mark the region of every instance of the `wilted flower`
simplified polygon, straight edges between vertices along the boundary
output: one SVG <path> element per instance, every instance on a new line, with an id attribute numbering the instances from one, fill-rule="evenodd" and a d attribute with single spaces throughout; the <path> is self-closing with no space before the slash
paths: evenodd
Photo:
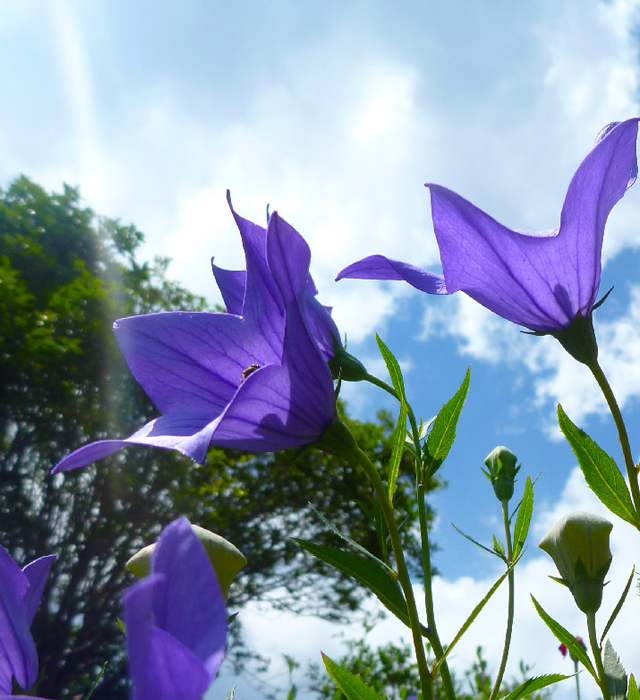
<path id="1" fill-rule="evenodd" d="M 123 597 L 124 613 L 132 688 L 131 700 L 200 700 L 214 679 L 225 655 L 227 631 L 227 616 L 225 604 L 214 570 L 202 544 L 184 517 L 167 526 L 162 533 L 152 555 L 150 575 L 130 587 Z"/>
<path id="2" fill-rule="evenodd" d="M 203 545 L 215 572 L 223 597 L 227 600 L 230 585 L 240 570 L 247 564 L 247 560 L 237 547 L 219 535 L 196 525 L 191 524 L 191 528 Z M 145 547 L 130 558 L 125 567 L 140 579 L 150 574 L 152 554 L 157 545 L 153 544 Z"/>
<path id="3" fill-rule="evenodd" d="M 51 555 L 38 558 L 21 569 L 13 560 L 6 550 L 0 545 L 0 697 L 11 696 L 13 678 L 23 690 L 28 690 L 36 682 L 38 674 L 38 657 L 30 628 L 42 595 L 50 567 L 56 556 Z"/>
<path id="4" fill-rule="evenodd" d="M 374 255 L 352 264 L 340 272 L 337 279 L 346 278 L 405 280 L 418 289 L 433 294 L 448 294 L 462 290 L 487 308 L 506 319 L 540 333 L 564 333 L 577 317 L 589 318 L 596 301 L 601 276 L 601 252 L 604 228 L 609 212 L 634 181 L 637 173 L 636 150 L 637 122 L 635 118 L 603 128 L 593 149 L 578 168 L 570 184 L 561 213 L 559 229 L 548 232 L 522 232 L 507 228 L 454 192 L 439 185 L 429 184 L 434 229 L 440 252 L 443 276 L 433 274 L 409 264 Z"/>
<path id="5" fill-rule="evenodd" d="M 570 589 L 579 608 L 586 613 L 596 612 L 600 606 L 605 576 L 609 569 L 612 558 L 609 543 L 609 536 L 613 526 L 611 522 L 599 516 L 585 512 L 577 511 L 562 518 L 547 532 L 539 543 L 539 547 L 551 556 L 561 576 L 558 580 Z"/>
<path id="6" fill-rule="evenodd" d="M 237 313 L 162 313 L 120 319 L 113 325 L 119 345 L 134 376 L 163 415 L 147 424 L 127 439 L 101 440 L 76 450 L 54 467 L 54 472 L 81 467 L 132 443 L 174 449 L 202 463 L 210 444 L 257 452 L 270 452 L 314 443 L 330 425 L 336 411 L 332 378 L 327 363 L 332 325 L 328 311 L 314 300 L 314 287 L 309 275 L 310 252 L 305 240 L 274 212 L 266 230 L 234 214 L 243 241 L 247 265 L 245 274 L 215 269 L 228 305 Z"/>

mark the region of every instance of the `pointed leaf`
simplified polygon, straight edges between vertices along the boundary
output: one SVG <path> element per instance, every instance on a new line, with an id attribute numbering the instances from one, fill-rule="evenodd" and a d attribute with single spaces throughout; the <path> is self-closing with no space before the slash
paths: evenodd
<path id="1" fill-rule="evenodd" d="M 386 696 L 381 695 L 375 690 L 363 682 L 360 677 L 335 664 L 330 658 L 323 654 L 322 655 L 323 660 L 329 674 L 340 690 L 345 695 L 348 700 L 387 700 Z"/>
<path id="2" fill-rule="evenodd" d="M 436 417 L 431 428 L 423 449 L 423 477 L 433 476 L 440 467 L 450 450 L 456 436 L 456 428 L 459 417 L 466 398 L 470 380 L 470 369 L 468 369 L 460 387 L 454 395 L 442 408 Z"/>
<path id="3" fill-rule="evenodd" d="M 569 678 L 570 676 L 559 674 L 549 674 L 532 678 L 526 680 L 507 695 L 500 700 L 518 700 L 523 697 L 530 696 L 536 691 L 548 686 Z"/>
<path id="4" fill-rule="evenodd" d="M 601 644 L 612 625 L 625 601 L 631 585 L 635 571 L 635 567 L 633 567 L 632 571 L 625 587 L 620 598 L 609 619 L 602 633 L 600 641 Z"/>
<path id="5" fill-rule="evenodd" d="M 635 526 L 639 524 L 624 477 L 614 460 L 603 450 L 583 431 L 572 422 L 558 403 L 558 419 L 560 428 L 571 446 L 588 485 L 605 506 L 613 513 Z"/>
<path id="6" fill-rule="evenodd" d="M 233 686 L 228 693 L 225 699 L 226 700 L 234 700 L 235 688 L 237 686 Z"/>
<path id="7" fill-rule="evenodd" d="M 382 603 L 389 610 L 405 624 L 410 627 L 406 603 L 397 580 L 384 568 L 374 561 L 337 548 L 317 544 L 300 539 L 293 538 L 298 544 L 312 555 L 357 580 L 371 590 Z"/>
<path id="8" fill-rule="evenodd" d="M 635 678 L 632 673 L 629 677 L 627 700 L 640 700 L 640 694 Z"/>
<path id="9" fill-rule="evenodd" d="M 376 333 L 376 340 L 382 356 L 386 365 L 393 385 L 397 393 L 398 400 L 402 403 L 406 403 L 406 399 L 404 382 L 400 366 L 392 352 L 388 348 L 379 336 Z"/>
<path id="10" fill-rule="evenodd" d="M 533 511 L 533 488 L 531 480 L 527 475 L 523 497 L 518 509 L 513 536 L 513 554 L 514 558 L 518 556 L 522 549 L 526 540 Z"/>
<path id="11" fill-rule="evenodd" d="M 403 400 L 400 405 L 400 410 L 397 424 L 393 435 L 392 450 L 389 464 L 388 483 L 389 502 L 393 505 L 393 498 L 396 490 L 398 473 L 404 451 L 406 432 L 407 410 L 406 404 Z"/>
<path id="12" fill-rule="evenodd" d="M 624 668 L 621 663 L 618 656 L 609 640 L 605 643 L 603 658 L 603 665 L 607 684 L 611 698 L 611 700 L 625 700 L 627 685 L 627 675 Z"/>
<path id="13" fill-rule="evenodd" d="M 444 654 L 439 659 L 432 672 L 434 677 L 450 653 L 484 607 L 510 572 L 511 572 L 518 560 L 515 560 L 513 564 L 509 566 L 505 572 L 493 585 L 484 597 L 475 607 L 467 619 L 463 624 L 453 640 L 446 649 Z"/>
<path id="14" fill-rule="evenodd" d="M 563 626 L 548 615 L 532 594 L 531 598 L 538 613 L 557 639 L 564 645 L 573 656 L 581 662 L 598 683 L 598 677 L 583 647 L 575 638 L 571 633 L 566 630 Z"/>
<path id="15" fill-rule="evenodd" d="M 460 534 L 468 540 L 477 546 L 489 553 L 502 559 L 503 559 L 496 551 L 492 550 L 485 546 L 480 543 L 462 531 L 458 528 L 452 523 L 452 527 Z"/>

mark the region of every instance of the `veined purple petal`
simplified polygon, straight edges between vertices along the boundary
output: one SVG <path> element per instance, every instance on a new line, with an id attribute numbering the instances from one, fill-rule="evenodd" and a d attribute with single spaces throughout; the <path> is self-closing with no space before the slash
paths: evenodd
<path id="1" fill-rule="evenodd" d="M 212 270 L 217 284 L 221 293 L 228 313 L 240 316 L 243 314 L 244 299 L 246 284 L 246 270 L 242 270 L 234 271 L 221 268 L 215 265 L 212 258 Z"/>
<path id="2" fill-rule="evenodd" d="M 454 192 L 438 185 L 430 185 L 433 219 L 447 287 L 450 292 L 463 291 L 496 313 L 520 325 L 543 332 L 557 331 L 569 325 L 578 312 L 586 316 L 593 307 L 599 286 L 601 249 L 605 223 L 611 209 L 624 194 L 635 159 L 637 120 L 630 120 L 614 128 L 587 156 L 572 179 L 562 211 L 560 227 L 555 236 L 523 234 L 507 228 Z"/>
<path id="3" fill-rule="evenodd" d="M 164 575 L 165 586 L 162 598 L 155 598 L 154 617 L 156 625 L 170 634 L 191 650 L 206 667 L 212 680 L 225 656 L 227 629 L 226 607 L 215 572 L 202 544 L 193 531 L 187 518 L 180 518 L 165 528 L 152 555 L 152 572 Z"/>
<path id="4" fill-rule="evenodd" d="M 419 290 L 427 293 L 444 295 L 450 293 L 446 287 L 444 277 L 421 269 L 413 265 L 388 258 L 381 255 L 371 255 L 344 268 L 336 277 L 336 281 L 346 278 L 381 280 L 404 280 Z"/>

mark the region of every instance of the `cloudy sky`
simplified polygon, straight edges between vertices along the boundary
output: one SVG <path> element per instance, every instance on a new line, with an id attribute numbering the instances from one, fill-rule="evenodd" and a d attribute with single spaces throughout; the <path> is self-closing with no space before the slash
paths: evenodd
<path id="1" fill-rule="evenodd" d="M 516 3 L 500 0 L 402 1 L 186 0 L 180 3 L 113 0 L 4 0 L 0 5 L 0 57 L 3 67 L 3 97 L 0 112 L 0 187 L 22 173 L 50 189 L 79 184 L 85 203 L 99 213 L 132 222 L 147 235 L 143 256 L 171 256 L 170 274 L 195 292 L 219 302 L 210 272 L 211 255 L 224 268 L 242 267 L 242 249 L 224 198 L 228 187 L 239 214 L 263 222 L 267 203 L 298 229 L 311 244 L 315 282 L 354 351 L 375 371 L 382 371 L 372 334 L 377 331 L 401 359 L 415 412 L 429 419 L 451 395 L 471 364 L 472 383 L 457 442 L 443 473 L 450 486 L 433 499 L 438 515 L 434 536 L 439 545 L 436 602 L 444 641 L 452 637 L 464 611 L 470 610 L 498 572 L 493 562 L 452 531 L 450 522 L 486 541 L 499 532 L 498 507 L 479 468 L 494 445 L 507 444 L 523 462 L 523 474 L 538 476 L 532 545 L 520 567 L 517 620 L 510 673 L 515 674 L 520 657 L 540 672 L 572 670 L 530 604 L 530 591 L 572 631 L 586 633 L 566 591 L 546 578 L 553 568 L 534 545 L 554 519 L 578 508 L 597 509 L 553 423 L 556 401 L 618 459 L 620 450 L 594 381 L 550 339 L 528 337 L 462 295 L 431 299 L 402 284 L 332 280 L 341 268 L 366 254 L 381 253 L 440 271 L 425 182 L 436 182 L 454 189 L 511 228 L 554 229 L 569 180 L 603 125 L 638 114 L 640 0 L 538 0 Z M 640 417 L 640 189 L 631 189 L 610 217 L 604 244 L 603 291 L 615 284 L 614 292 L 596 317 L 601 357 L 632 427 Z M 279 631 L 279 653 L 303 652 L 293 623 L 262 610 L 253 619 L 245 613 L 247 636 L 272 651 L 274 625 Z M 604 605 L 611 608 L 634 562 L 636 536 L 614 518 L 614 563 Z M 466 669 L 478 644 L 486 646 L 493 661 L 500 653 L 496 625 L 477 624 L 453 662 Z M 345 392 L 354 414 L 371 419 L 379 406 L 393 406 L 372 390 L 349 386 Z M 640 668 L 640 652 L 628 629 L 618 623 L 610 637 L 628 669 Z M 318 625 L 305 631 L 308 656 L 338 649 L 334 631 Z M 400 632 L 390 624 L 374 631 L 376 642 Z M 574 687 L 567 684 L 556 696 L 570 698 Z M 492 619 L 503 614 L 499 600 Z M 639 613 L 633 599 L 628 615 Z"/>

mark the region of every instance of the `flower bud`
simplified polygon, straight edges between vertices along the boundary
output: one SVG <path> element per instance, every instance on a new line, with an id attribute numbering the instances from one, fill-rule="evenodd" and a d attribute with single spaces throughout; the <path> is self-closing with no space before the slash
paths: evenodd
<path id="1" fill-rule="evenodd" d="M 539 543 L 539 547 L 551 556 L 561 576 L 558 580 L 570 589 L 580 610 L 586 613 L 595 613 L 601 604 L 604 579 L 609 569 L 612 558 L 609 543 L 609 536 L 613 526 L 611 522 L 599 516 L 585 512 L 577 511 L 564 517 L 547 532 Z"/>
<path id="2" fill-rule="evenodd" d="M 203 545 L 214 569 L 225 601 L 227 600 L 230 586 L 233 580 L 241 569 L 246 565 L 247 561 L 243 554 L 232 544 L 222 537 L 201 527 L 192 524 L 191 527 Z M 128 560 L 125 567 L 140 579 L 149 574 L 151 567 L 151 556 L 156 545 L 152 544 L 145 547 Z"/>
<path id="3" fill-rule="evenodd" d="M 485 460 L 485 464 L 488 471 L 482 470 L 491 482 L 496 496 L 500 502 L 511 500 L 514 490 L 515 477 L 520 468 L 516 466 L 517 458 L 509 449 L 503 446 L 498 446 L 489 454 Z"/>

